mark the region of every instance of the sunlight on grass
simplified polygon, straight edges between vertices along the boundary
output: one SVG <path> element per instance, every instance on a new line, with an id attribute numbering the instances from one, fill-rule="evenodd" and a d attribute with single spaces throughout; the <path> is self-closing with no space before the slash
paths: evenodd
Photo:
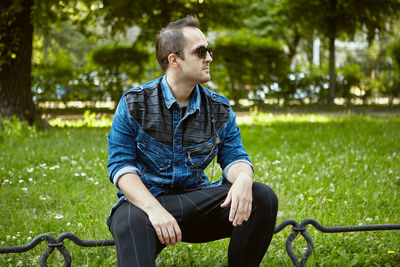
<path id="1" fill-rule="evenodd" d="M 96 117 L 96 113 L 92 113 L 88 110 L 83 114 L 83 119 L 73 120 L 67 120 L 59 118 L 56 118 L 49 121 L 49 124 L 54 127 L 64 128 L 65 127 L 111 127 L 112 121 L 113 120 L 102 115 L 99 119 L 97 118 Z"/>
<path id="2" fill-rule="evenodd" d="M 253 114 L 238 116 L 237 119 L 237 124 L 261 124 L 265 125 L 277 122 L 299 123 L 304 122 L 326 123 L 333 120 L 332 116 L 316 114 L 303 114 L 299 115 L 295 114 L 285 114 L 275 115 L 271 113 L 251 113 Z"/>

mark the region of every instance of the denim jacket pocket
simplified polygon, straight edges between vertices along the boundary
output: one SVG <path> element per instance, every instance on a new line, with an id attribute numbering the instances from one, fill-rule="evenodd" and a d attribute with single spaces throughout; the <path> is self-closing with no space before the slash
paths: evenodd
<path id="1" fill-rule="evenodd" d="M 188 148 L 185 150 L 186 156 L 185 162 L 186 166 L 191 168 L 192 169 L 201 169 L 201 170 L 205 169 L 215 156 L 217 153 L 218 148 L 214 138 L 210 141 L 194 147 Z"/>
<path id="2" fill-rule="evenodd" d="M 159 173 L 157 172 L 162 172 L 168 170 L 172 165 L 172 158 L 169 151 L 168 147 L 160 143 L 156 140 L 144 133 L 141 133 L 136 140 L 137 144 L 138 154 L 139 159 L 144 163 L 152 168 L 154 172 Z"/>

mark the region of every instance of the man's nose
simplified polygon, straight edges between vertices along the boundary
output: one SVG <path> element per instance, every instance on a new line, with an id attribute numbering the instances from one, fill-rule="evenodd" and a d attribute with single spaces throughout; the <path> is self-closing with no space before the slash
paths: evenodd
<path id="1" fill-rule="evenodd" d="M 207 52 L 205 60 L 207 62 L 212 62 L 212 56 L 211 55 L 207 50 L 206 54 Z"/>

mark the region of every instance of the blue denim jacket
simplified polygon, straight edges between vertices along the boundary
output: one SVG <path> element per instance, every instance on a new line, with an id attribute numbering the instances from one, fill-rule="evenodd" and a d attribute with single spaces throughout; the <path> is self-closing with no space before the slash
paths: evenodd
<path id="1" fill-rule="evenodd" d="M 145 185 L 154 196 L 163 193 L 176 193 L 203 188 L 219 186 L 225 178 L 229 167 L 236 162 L 245 161 L 252 167 L 250 160 L 242 144 L 240 132 L 235 120 L 236 117 L 231 108 L 228 99 L 211 91 L 200 85 L 195 86 L 190 102 L 184 114 L 181 108 L 172 94 L 166 80 L 166 75 L 144 85 L 131 89 L 124 93 L 115 112 L 111 130 L 108 136 L 109 147 L 108 170 L 110 179 L 116 186 L 120 177 L 127 173 L 137 173 Z M 216 155 L 223 172 L 223 177 L 212 185 L 203 171 Z M 119 202 L 125 198 L 121 190 L 118 191 Z"/>

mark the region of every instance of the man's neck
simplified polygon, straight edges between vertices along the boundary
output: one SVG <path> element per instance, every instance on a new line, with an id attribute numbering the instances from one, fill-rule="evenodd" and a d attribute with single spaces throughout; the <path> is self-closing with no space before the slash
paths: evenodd
<path id="1" fill-rule="evenodd" d="M 185 107 L 189 105 L 190 100 L 192 92 L 195 86 L 195 84 L 194 84 L 177 79 L 178 78 L 173 75 L 169 74 L 166 75 L 167 82 L 170 88 L 173 95 L 181 107 Z"/>

